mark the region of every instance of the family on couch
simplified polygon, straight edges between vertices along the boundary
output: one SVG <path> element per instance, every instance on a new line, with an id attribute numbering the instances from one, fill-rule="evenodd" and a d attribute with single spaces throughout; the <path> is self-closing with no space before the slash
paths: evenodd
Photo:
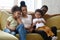
<path id="1" fill-rule="evenodd" d="M 21 1 L 20 5 L 21 3 L 20 7 L 16 6 L 15 6 L 11 9 L 12 15 L 13 16 L 8 17 L 7 22 L 6 29 L 5 27 L 4 32 L 11 33 L 9 34 L 16 35 L 18 33 L 20 37 L 20 40 L 26 40 L 26 34 L 29 33 L 37 33 L 41 35 L 44 39 L 45 40 L 57 40 L 57 31 L 56 33 L 57 28 L 56 27 L 52 27 L 52 29 L 51 29 L 47 26 L 45 25 L 46 23 L 45 19 L 43 18 L 44 14 L 48 11 L 48 7 L 45 5 L 43 5 L 41 9 L 36 9 L 35 12 L 35 18 L 33 20 L 31 15 L 28 15 L 27 8 L 27 6 L 24 1 Z M 54 30 L 55 30 L 55 31 L 54 32 Z"/>

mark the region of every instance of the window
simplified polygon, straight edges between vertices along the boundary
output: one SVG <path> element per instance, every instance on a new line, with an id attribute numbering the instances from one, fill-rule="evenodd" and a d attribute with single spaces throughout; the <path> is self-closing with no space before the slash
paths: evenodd
<path id="1" fill-rule="evenodd" d="M 18 0 L 18 4 L 19 6 L 21 1 L 25 1 L 25 2 L 27 6 L 28 11 L 34 11 L 36 9 L 41 8 L 42 4 L 42 0 L 37 0 L 39 1 L 35 0 Z"/>
<path id="2" fill-rule="evenodd" d="M 40 9 L 42 6 L 42 0 L 35 0 L 34 3 L 34 8 L 36 9 Z"/>
<path id="3" fill-rule="evenodd" d="M 22 1 L 26 1 L 25 2 L 27 6 L 28 11 L 34 11 L 36 9 L 40 8 L 42 5 L 42 0 L 0 0 L 0 9 L 10 9 L 15 5 L 19 5 L 20 7 L 20 2 Z"/>
<path id="4" fill-rule="evenodd" d="M 28 11 L 33 11 L 34 9 L 34 0 L 18 0 L 18 4 L 19 6 L 21 1 L 25 1 L 25 2 L 27 6 Z"/>
<path id="5" fill-rule="evenodd" d="M 14 0 L 0 0 L 0 9 L 11 9 L 11 8 L 14 4 Z"/>

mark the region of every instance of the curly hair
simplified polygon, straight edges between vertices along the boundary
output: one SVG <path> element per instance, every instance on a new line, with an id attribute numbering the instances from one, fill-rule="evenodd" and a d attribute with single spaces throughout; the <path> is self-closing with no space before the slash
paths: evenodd
<path id="1" fill-rule="evenodd" d="M 16 11 L 20 11 L 20 8 L 17 6 L 13 6 L 11 10 L 12 14 L 13 13 Z"/>

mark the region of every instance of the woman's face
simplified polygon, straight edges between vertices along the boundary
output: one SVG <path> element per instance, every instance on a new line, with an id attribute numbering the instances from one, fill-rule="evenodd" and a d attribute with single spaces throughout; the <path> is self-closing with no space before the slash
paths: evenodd
<path id="1" fill-rule="evenodd" d="M 36 18 L 40 18 L 41 17 L 41 13 L 37 12 L 36 11 L 35 16 Z"/>
<path id="2" fill-rule="evenodd" d="M 22 7 L 21 10 L 22 10 L 22 14 L 25 15 L 27 14 L 27 7 Z"/>
<path id="3" fill-rule="evenodd" d="M 16 18 L 21 16 L 21 12 L 19 11 L 15 11 L 17 12 L 14 12 L 13 16 Z"/>

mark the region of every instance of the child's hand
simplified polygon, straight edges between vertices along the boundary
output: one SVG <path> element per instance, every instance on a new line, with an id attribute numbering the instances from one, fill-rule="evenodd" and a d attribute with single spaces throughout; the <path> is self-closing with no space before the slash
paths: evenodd
<path id="1" fill-rule="evenodd" d="M 13 27 L 9 27 L 9 28 L 11 31 L 15 31 L 17 29 Z"/>
<path id="2" fill-rule="evenodd" d="M 40 21 L 35 21 L 37 22 L 33 23 L 33 26 L 37 24 L 38 23 L 40 23 Z"/>
<path id="3" fill-rule="evenodd" d="M 36 21 L 36 23 L 41 23 L 41 21 Z"/>
<path id="4" fill-rule="evenodd" d="M 14 31 L 17 29 L 13 28 L 9 30 Z"/>

